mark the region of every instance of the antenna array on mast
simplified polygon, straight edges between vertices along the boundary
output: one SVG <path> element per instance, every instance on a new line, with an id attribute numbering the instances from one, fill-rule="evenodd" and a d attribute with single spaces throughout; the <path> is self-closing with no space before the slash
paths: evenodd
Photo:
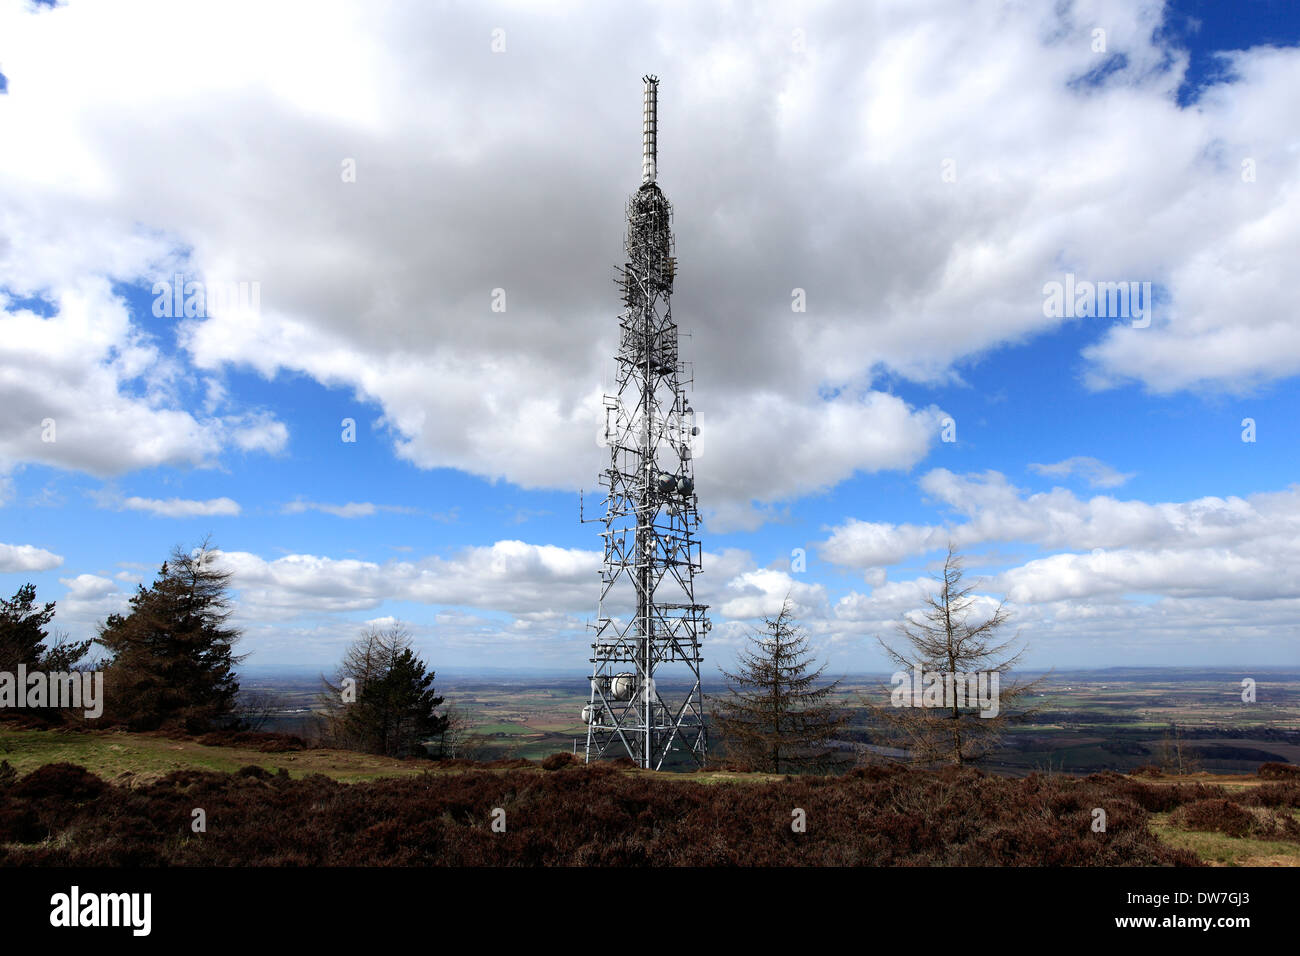
<path id="1" fill-rule="evenodd" d="M 600 481 L 607 490 L 603 523 L 604 558 L 592 658 L 590 699 L 582 714 L 588 728 L 586 760 L 627 755 L 644 768 L 703 764 L 707 754 L 700 674 L 701 642 L 710 627 L 705 607 L 694 600 L 694 576 L 701 571 L 698 501 L 695 491 L 692 448 L 699 430 L 684 390 L 689 378 L 678 351 L 678 331 L 671 314 L 671 293 L 676 270 L 671 229 L 672 207 L 656 183 L 658 78 L 644 76 L 642 185 L 627 204 L 626 261 L 616 280 L 623 296 L 615 394 L 605 396 L 605 437 L 611 460 Z"/>

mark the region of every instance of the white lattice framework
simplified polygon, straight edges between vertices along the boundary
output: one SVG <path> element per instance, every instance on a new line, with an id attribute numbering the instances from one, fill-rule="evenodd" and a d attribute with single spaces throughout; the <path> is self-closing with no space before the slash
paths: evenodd
<path id="1" fill-rule="evenodd" d="M 698 429 L 685 391 L 692 381 L 679 356 L 678 333 L 670 307 L 675 268 L 671 227 L 672 208 L 657 185 L 657 78 L 645 77 L 642 185 L 627 203 L 626 261 L 617 280 L 623 296 L 615 394 L 605 396 L 606 438 L 611 462 L 600 478 L 606 492 L 603 522 L 604 562 L 593 646 L 586 760 L 627 755 L 641 767 L 658 769 L 685 756 L 702 765 L 707 753 L 700 675 L 702 638 L 710 627 L 704 606 L 694 599 L 694 576 L 701 571 L 698 502 L 694 489 L 693 448 Z M 666 666 L 675 676 L 671 682 L 656 684 L 656 673 Z"/>

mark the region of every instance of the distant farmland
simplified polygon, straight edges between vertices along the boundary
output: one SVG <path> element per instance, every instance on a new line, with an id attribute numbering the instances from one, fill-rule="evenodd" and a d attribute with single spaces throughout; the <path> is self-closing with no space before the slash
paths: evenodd
<path id="1" fill-rule="evenodd" d="M 1205 669 L 1158 668 L 1058 673 L 1050 676 L 1042 696 L 1033 702 L 1039 713 L 1010 732 L 1004 749 L 984 766 L 991 771 L 1019 776 L 1037 770 L 1081 775 L 1109 769 L 1123 771 L 1159 762 L 1161 749 L 1173 726 L 1201 770 L 1222 774 L 1249 773 L 1266 760 L 1300 764 L 1300 671 L 1258 670 L 1249 674 Z M 438 682 L 438 690 L 470 718 L 474 755 L 487 759 L 508 758 L 539 759 L 551 753 L 583 748 L 586 732 L 579 715 L 587 699 L 586 680 L 579 678 L 453 679 Z M 310 708 L 320 685 L 315 682 L 265 678 L 249 681 L 250 686 L 276 693 L 290 712 L 277 715 L 268 729 L 299 733 L 308 727 L 301 710 Z M 881 699 L 880 685 L 888 683 L 888 675 L 848 677 L 839 698 L 855 715 L 840 744 L 846 748 L 871 746 L 875 737 L 860 706 L 863 698 Z M 1257 702 L 1248 705 L 1239 698 L 1241 677 L 1252 676 L 1258 684 Z M 706 683 L 705 693 L 721 691 L 721 682 Z"/>

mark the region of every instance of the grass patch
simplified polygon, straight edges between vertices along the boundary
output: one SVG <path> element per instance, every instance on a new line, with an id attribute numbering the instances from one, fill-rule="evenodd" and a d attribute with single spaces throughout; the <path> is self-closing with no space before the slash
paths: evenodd
<path id="1" fill-rule="evenodd" d="M 429 764 L 339 750 L 308 750 L 291 753 L 269 753 L 238 747 L 209 747 L 190 741 L 121 732 L 87 733 L 40 730 L 0 730 L 0 759 L 7 760 L 20 775 L 47 764 L 65 762 L 79 765 L 107 781 L 128 776 L 150 781 L 176 770 L 203 770 L 229 773 L 252 764 L 274 772 L 284 767 L 294 778 L 320 773 L 345 783 L 417 774 Z"/>
<path id="2" fill-rule="evenodd" d="M 502 734 L 507 735 L 521 735 L 535 732 L 531 727 L 518 723 L 500 722 L 473 726 L 472 733 L 480 735 Z"/>
<path id="3" fill-rule="evenodd" d="M 1300 845 L 1286 841 L 1258 839 L 1249 837 L 1232 837 L 1222 833 L 1184 830 L 1169 822 L 1169 814 L 1154 814 L 1150 824 L 1152 831 L 1160 841 L 1171 848 L 1188 850 L 1211 865 L 1230 866 L 1300 866 Z"/>

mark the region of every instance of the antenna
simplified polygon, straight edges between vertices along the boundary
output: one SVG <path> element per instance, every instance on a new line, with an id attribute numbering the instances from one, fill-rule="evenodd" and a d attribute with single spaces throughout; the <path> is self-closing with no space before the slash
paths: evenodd
<path id="1" fill-rule="evenodd" d="M 624 265 L 616 279 L 623 298 L 614 395 L 605 396 L 607 428 L 611 415 L 617 426 L 608 441 L 609 460 L 599 482 L 607 491 L 602 531 L 604 557 L 592 648 L 589 703 L 581 713 L 587 726 L 586 761 L 626 756 L 645 769 L 702 766 L 706 757 L 707 740 L 701 680 L 701 642 L 710 628 L 706 605 L 695 602 L 694 577 L 703 570 L 692 441 L 699 429 L 681 427 L 679 409 L 685 409 L 686 364 L 679 357 L 677 327 L 672 317 L 671 298 L 675 267 L 672 255 L 671 206 L 656 183 L 657 77 L 644 76 L 642 185 L 628 201 Z M 580 496 L 580 519 L 586 520 Z"/>
<path id="2" fill-rule="evenodd" d="M 657 97 L 658 77 L 646 74 L 643 78 L 645 84 L 643 110 L 643 155 L 642 184 L 655 183 L 657 174 Z"/>

